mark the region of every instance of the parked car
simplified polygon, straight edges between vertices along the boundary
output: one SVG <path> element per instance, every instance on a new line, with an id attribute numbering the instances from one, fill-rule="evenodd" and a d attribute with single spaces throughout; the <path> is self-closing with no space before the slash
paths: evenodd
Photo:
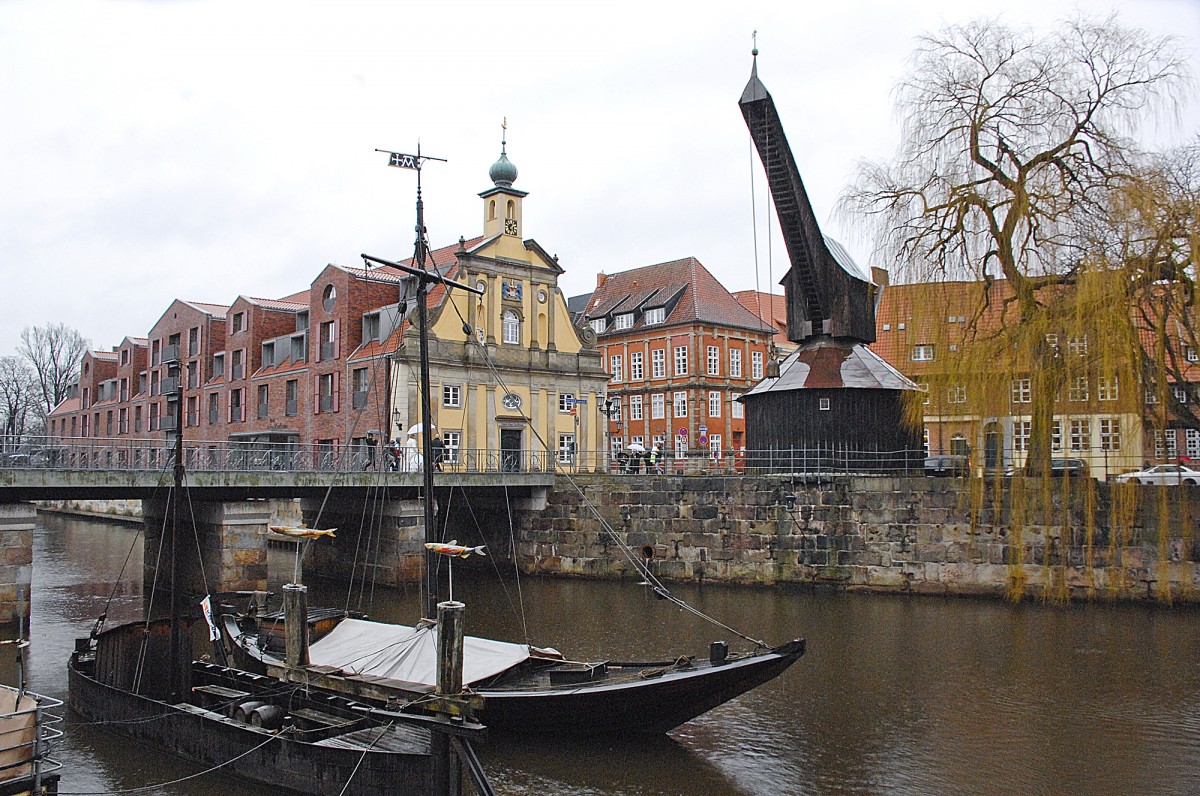
<path id="1" fill-rule="evenodd" d="M 44 467 L 49 463 L 50 452 L 45 448 L 24 444 L 19 446 L 14 450 L 4 454 L 2 460 L 6 466 L 22 468 L 27 467 Z"/>
<path id="2" fill-rule="evenodd" d="M 1087 462 L 1080 458 L 1051 458 L 1050 463 L 1050 477 L 1065 477 L 1076 478 L 1089 476 L 1090 471 Z M 1010 468 L 1004 472 L 1005 477 L 1016 477 L 1025 475 L 1025 470 L 1023 466 Z"/>
<path id="3" fill-rule="evenodd" d="M 924 472 L 926 476 L 959 476 L 968 474 L 970 467 L 968 455 L 933 455 L 924 459 Z"/>
<path id="4" fill-rule="evenodd" d="M 1141 471 L 1126 473 L 1116 476 L 1114 480 L 1121 483 L 1148 484 L 1166 484 L 1170 485 L 1187 484 L 1200 484 L 1200 469 L 1180 463 L 1181 464 L 1160 464 Z"/>

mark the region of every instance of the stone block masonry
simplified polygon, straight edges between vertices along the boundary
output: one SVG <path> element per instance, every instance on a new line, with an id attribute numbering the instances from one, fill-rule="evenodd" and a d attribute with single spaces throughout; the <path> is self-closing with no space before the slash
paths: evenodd
<path id="1" fill-rule="evenodd" d="M 1093 480 L 1049 484 L 940 478 L 856 477 L 806 481 L 796 477 L 673 477 L 592 475 L 574 477 L 589 499 L 582 502 L 570 481 L 560 478 L 545 510 L 518 513 L 517 557 L 527 572 L 598 577 L 635 577 L 618 540 L 664 580 L 711 581 L 765 585 L 796 585 L 867 591 L 1065 600 L 1099 599 L 1200 603 L 1200 488 L 1100 484 Z M 610 525 L 616 538 L 605 532 L 596 513 Z"/>
<path id="2" fill-rule="evenodd" d="M 18 620 L 23 617 L 25 631 L 29 628 L 32 570 L 32 541 L 36 518 L 36 509 L 32 503 L 0 503 L 0 626 L 16 628 Z"/>

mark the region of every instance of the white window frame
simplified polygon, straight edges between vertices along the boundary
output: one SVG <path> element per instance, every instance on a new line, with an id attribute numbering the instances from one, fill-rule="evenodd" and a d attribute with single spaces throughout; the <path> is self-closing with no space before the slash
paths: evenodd
<path id="1" fill-rule="evenodd" d="M 665 393 L 655 393 L 651 395 L 651 419 L 661 419 L 665 418 Z"/>
<path id="2" fill-rule="evenodd" d="M 935 346 L 932 344 L 917 344 L 912 347 L 910 358 L 911 361 L 918 362 L 935 361 Z"/>
<path id="3" fill-rule="evenodd" d="M 629 354 L 630 362 L 630 370 L 629 377 L 630 381 L 640 381 L 644 379 L 644 366 L 643 361 L 644 357 L 642 352 L 632 352 Z"/>
<path id="4" fill-rule="evenodd" d="M 666 378 L 665 353 L 666 349 L 653 349 L 651 352 L 652 368 L 652 379 L 661 379 Z"/>
<path id="5" fill-rule="evenodd" d="M 1032 421 L 1028 420 L 1015 420 L 1013 423 L 1013 450 L 1023 452 L 1029 450 L 1029 443 L 1032 433 Z"/>
<path id="6" fill-rule="evenodd" d="M 622 313 L 614 316 L 614 329 L 617 330 L 629 329 L 633 327 L 634 323 L 634 318 L 633 313 Z"/>
<path id="7" fill-rule="evenodd" d="M 711 345 L 707 347 L 707 375 L 720 376 L 720 346 Z"/>
<path id="8" fill-rule="evenodd" d="M 603 317 L 592 319 L 590 322 L 591 329 L 598 334 L 603 333 L 607 330 L 607 319 Z"/>
<path id="9" fill-rule="evenodd" d="M 959 404 L 966 403 L 967 399 L 966 392 L 966 386 L 963 384 L 953 384 L 948 386 L 947 391 L 947 402 L 951 404 Z"/>
<path id="10" fill-rule="evenodd" d="M 631 421 L 643 419 L 643 397 L 640 395 L 634 395 L 629 397 L 629 417 Z"/>
<path id="11" fill-rule="evenodd" d="M 442 389 L 443 393 L 443 406 L 451 408 L 461 408 L 461 387 L 458 385 L 444 384 Z"/>
<path id="12" fill-rule="evenodd" d="M 558 396 L 558 410 L 560 414 L 569 414 L 574 407 L 574 393 L 564 393 L 560 392 Z"/>
<path id="13" fill-rule="evenodd" d="M 743 373 L 742 362 L 742 350 L 738 348 L 730 348 L 729 353 L 729 376 L 732 378 L 741 378 Z"/>
<path id="14" fill-rule="evenodd" d="M 1091 444 L 1091 432 L 1090 419 L 1086 418 L 1074 418 L 1070 420 L 1069 433 L 1069 438 L 1070 450 L 1078 452 L 1090 450 Z"/>
<path id="15" fill-rule="evenodd" d="M 564 464 L 573 464 L 575 460 L 575 433 L 560 433 L 558 437 L 557 462 Z"/>
<path id="16" fill-rule="evenodd" d="M 610 355 L 610 365 L 611 381 L 619 383 L 623 381 L 623 356 L 620 354 Z"/>
<path id="17" fill-rule="evenodd" d="M 1099 419 L 1099 434 L 1100 450 L 1105 451 L 1119 451 L 1121 447 L 1121 438 L 1120 419 L 1116 417 L 1103 417 Z"/>
<path id="18" fill-rule="evenodd" d="M 731 418 L 738 419 L 744 418 L 744 404 L 737 400 L 741 397 L 741 393 L 731 393 Z"/>
<path id="19" fill-rule="evenodd" d="M 1032 402 L 1031 378 L 1018 378 L 1011 381 L 1011 403 L 1028 403 Z"/>
<path id="20" fill-rule="evenodd" d="M 688 346 L 674 346 L 674 375 L 679 376 L 688 375 L 688 369 L 689 365 L 688 356 Z"/>
<path id="21" fill-rule="evenodd" d="M 503 343 L 511 345 L 522 345 L 522 339 L 521 320 L 519 314 L 514 310 L 510 309 L 504 311 L 502 318 L 503 338 Z"/>
<path id="22" fill-rule="evenodd" d="M 673 393 L 673 416 L 677 418 L 683 418 L 687 417 L 687 391 L 677 391 Z"/>
<path id="23" fill-rule="evenodd" d="M 1087 401 L 1089 397 L 1089 385 L 1087 376 L 1078 376 L 1073 378 L 1068 389 L 1068 401 Z"/>
<path id="24" fill-rule="evenodd" d="M 459 453 L 461 449 L 461 432 L 457 431 L 444 431 L 442 435 L 443 444 L 442 459 L 443 463 L 452 464 L 459 462 L 460 458 Z"/>
<path id="25" fill-rule="evenodd" d="M 717 418 L 721 417 L 721 392 L 717 391 L 709 391 L 708 396 L 708 416 L 711 418 Z"/>
<path id="26" fill-rule="evenodd" d="M 753 351 L 751 354 L 751 378 L 755 380 L 762 380 L 764 372 L 764 354 L 760 351 Z"/>
<path id="27" fill-rule="evenodd" d="M 647 309 L 644 314 L 643 320 L 646 325 L 656 325 L 665 322 L 665 307 L 656 307 Z"/>

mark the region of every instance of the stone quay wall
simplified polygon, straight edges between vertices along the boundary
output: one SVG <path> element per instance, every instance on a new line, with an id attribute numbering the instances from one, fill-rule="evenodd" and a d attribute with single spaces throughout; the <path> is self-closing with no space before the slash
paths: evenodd
<path id="1" fill-rule="evenodd" d="M 700 477 L 592 475 L 558 479 L 544 511 L 522 513 L 518 520 L 517 560 L 527 572 L 605 578 L 638 576 L 621 546 L 663 580 L 822 587 L 850 590 L 943 595 L 979 595 L 1010 598 L 1143 600 L 1200 603 L 1200 550 L 1195 531 L 1200 525 L 1200 486 L 1159 487 L 1105 484 L 1089 479 L 1069 482 L 902 477 L 841 477 L 807 480 L 792 476 Z M 605 532 L 600 517 L 613 529 Z"/>

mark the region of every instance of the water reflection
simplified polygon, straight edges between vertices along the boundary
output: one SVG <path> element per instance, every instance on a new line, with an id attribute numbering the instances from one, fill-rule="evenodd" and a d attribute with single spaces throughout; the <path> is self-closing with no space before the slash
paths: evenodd
<path id="1" fill-rule="evenodd" d="M 1193 609 L 1102 606 L 1014 606 L 983 601 L 831 595 L 708 587 L 675 589 L 698 608 L 755 637 L 777 643 L 803 634 L 810 652 L 785 675 L 663 738 L 631 742 L 491 738 L 480 751 L 499 792 L 509 794 L 672 796 L 687 794 L 992 794 L 997 793 L 1192 794 L 1200 767 L 1200 635 Z M 733 637 L 630 584 L 522 579 L 519 588 L 528 610 L 522 618 L 514 609 L 518 585 L 456 570 L 455 596 L 468 603 L 468 632 L 559 647 L 575 657 L 657 657 L 706 650 L 709 640 Z M 132 619 L 141 613 L 142 544 L 135 528 L 45 516 L 35 536 L 35 582 L 30 681 L 34 689 L 65 697 L 65 663 L 75 637 L 86 634 L 105 605 L 112 623 Z M 62 793 L 108 792 L 189 777 L 197 768 L 71 720 L 59 755 L 66 763 Z M 311 602 L 362 607 L 378 619 L 411 622 L 418 612 L 417 594 L 313 582 Z M 217 774 L 144 793 L 241 796 L 257 792 Z M 291 572 L 292 557 L 280 551 L 270 561 L 275 587 Z M 2 657 L 0 678 L 13 682 L 12 660 Z"/>

